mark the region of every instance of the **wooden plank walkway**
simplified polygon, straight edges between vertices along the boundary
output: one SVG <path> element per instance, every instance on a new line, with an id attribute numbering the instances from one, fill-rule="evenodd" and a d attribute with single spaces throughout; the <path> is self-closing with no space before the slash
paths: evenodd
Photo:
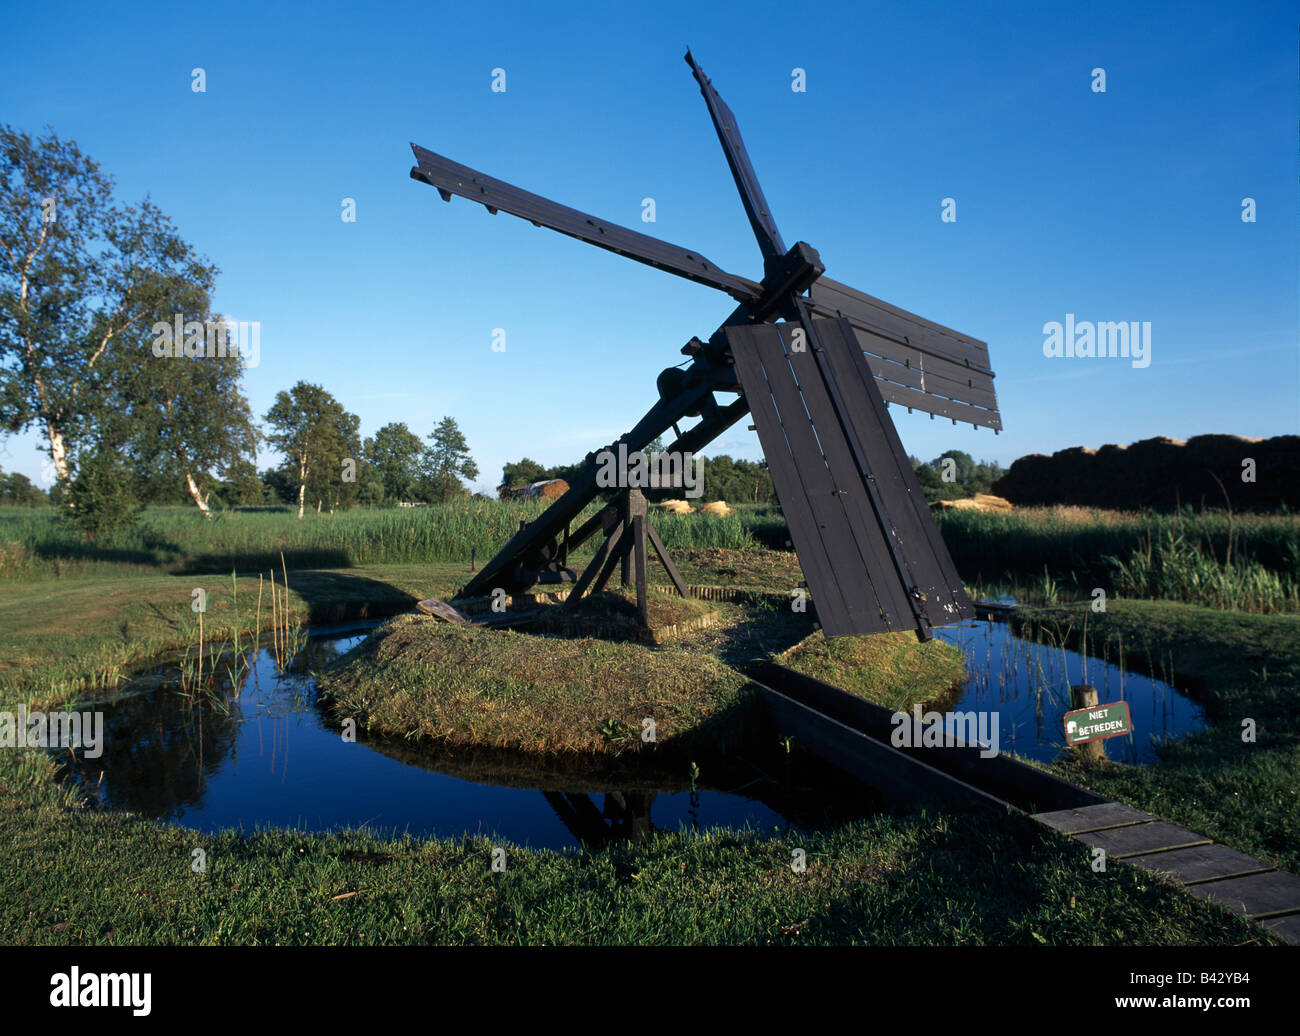
<path id="1" fill-rule="evenodd" d="M 1184 888 L 1187 893 L 1201 899 L 1216 902 L 1291 943 L 1300 944 L 1300 877 L 1278 870 L 1257 859 L 1121 803 L 1110 802 L 1031 815 L 1033 819 L 1084 844 L 1106 850 L 1107 857 L 1147 869 Z"/>

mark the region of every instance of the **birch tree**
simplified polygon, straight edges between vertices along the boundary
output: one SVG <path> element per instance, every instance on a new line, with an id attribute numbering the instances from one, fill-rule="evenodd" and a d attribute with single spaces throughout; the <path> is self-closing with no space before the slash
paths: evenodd
<path id="1" fill-rule="evenodd" d="M 189 287 L 209 291 L 217 270 L 200 259 L 148 197 L 135 206 L 122 206 L 113 198 L 113 180 L 72 141 L 60 140 L 51 130 L 38 140 L 7 125 L 0 125 L 0 424 L 12 433 L 34 426 L 41 431 L 59 482 L 68 483 L 78 443 L 107 406 L 102 373 L 114 350 L 131 330 L 169 319 L 167 303 Z"/>

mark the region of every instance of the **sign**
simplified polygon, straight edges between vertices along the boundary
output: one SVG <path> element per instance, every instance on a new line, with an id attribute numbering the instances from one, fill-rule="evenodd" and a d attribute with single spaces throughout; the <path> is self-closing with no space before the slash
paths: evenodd
<path id="1" fill-rule="evenodd" d="M 1075 745 L 1131 733 L 1132 727 L 1128 704 L 1124 701 L 1067 712 L 1064 717 L 1066 741 L 1067 745 Z"/>

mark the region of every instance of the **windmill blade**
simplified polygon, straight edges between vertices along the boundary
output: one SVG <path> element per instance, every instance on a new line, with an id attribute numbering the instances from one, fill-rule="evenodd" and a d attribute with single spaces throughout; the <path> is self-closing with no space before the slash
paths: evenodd
<path id="1" fill-rule="evenodd" d="M 978 426 L 1002 429 L 987 345 L 981 341 L 921 317 L 823 276 L 812 285 L 808 305 L 814 315 L 823 318 L 847 318 L 864 353 L 881 395 L 886 401 Z"/>
<path id="2" fill-rule="evenodd" d="M 786 254 L 786 250 L 754 171 L 734 116 L 688 50 L 685 58 L 699 84 L 751 225 L 766 263 Z"/>
<path id="3" fill-rule="evenodd" d="M 819 619 L 828 637 L 914 628 L 924 639 L 931 627 L 973 617 L 973 608 L 941 537 L 847 319 L 815 321 L 812 329 L 798 322 L 733 326 L 726 328 L 737 370 Z"/>
<path id="4" fill-rule="evenodd" d="M 753 303 L 763 293 L 760 284 L 724 271 L 699 254 L 597 218 L 510 185 L 412 143 L 417 164 L 411 171 L 412 178 L 435 187 L 446 202 L 454 194 L 482 204 L 493 214 L 500 210 L 651 266 L 723 291 L 741 303 Z"/>

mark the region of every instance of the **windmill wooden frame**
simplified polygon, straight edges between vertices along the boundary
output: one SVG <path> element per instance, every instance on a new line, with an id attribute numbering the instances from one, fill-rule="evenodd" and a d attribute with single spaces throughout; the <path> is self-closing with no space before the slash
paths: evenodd
<path id="1" fill-rule="evenodd" d="M 482 174 L 414 144 L 412 178 L 435 187 L 446 202 L 458 195 L 620 254 L 722 291 L 738 305 L 706 341 L 694 336 L 682 349 L 690 364 L 665 369 L 657 380 L 659 399 L 628 433 L 607 449 L 641 450 L 671 428 L 675 436 L 668 450 L 694 454 L 750 411 L 821 626 L 829 637 L 910 628 L 925 640 L 933 627 L 973 616 L 973 610 L 886 409 L 890 403 L 998 431 L 1001 426 L 987 344 L 827 278 L 817 250 L 802 241 L 787 249 L 757 180 L 733 115 L 688 50 L 686 58 L 702 93 L 763 258 L 763 278 L 756 282 L 723 270 L 700 254 L 572 209 Z M 569 552 L 612 523 L 609 507 L 572 532 L 571 523 L 598 494 L 596 453 L 592 453 L 564 495 L 515 535 L 457 595 L 469 597 L 579 579 L 568 567 Z M 644 569 L 644 513 L 639 533 L 605 544 L 589 571 L 638 544 Z"/>

